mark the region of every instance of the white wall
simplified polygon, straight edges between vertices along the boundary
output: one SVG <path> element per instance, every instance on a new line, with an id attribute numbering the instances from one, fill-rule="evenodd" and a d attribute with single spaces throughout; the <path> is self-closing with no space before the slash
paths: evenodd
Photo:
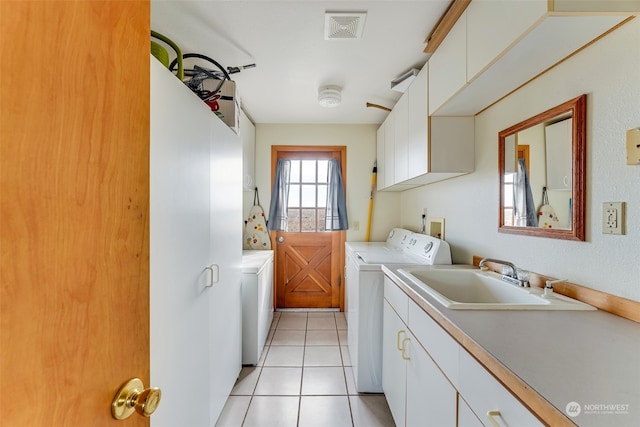
<path id="1" fill-rule="evenodd" d="M 476 157 L 475 172 L 469 175 L 403 192 L 401 197 L 403 225 L 416 228 L 423 207 L 428 207 L 430 216 L 446 218 L 446 237 L 452 247 L 454 263 L 471 263 L 473 255 L 502 258 L 513 262 L 520 267 L 613 294 L 640 301 L 640 166 L 626 166 L 625 132 L 640 125 L 640 19 L 635 19 L 477 116 L 475 121 Z M 519 236 L 498 233 L 498 212 L 497 135 L 499 131 L 583 93 L 588 93 L 587 118 L 587 175 L 586 242 L 578 242 L 544 238 Z M 626 235 L 620 236 L 601 234 L 602 202 L 625 201 L 627 206 Z"/>
<path id="2" fill-rule="evenodd" d="M 263 208 L 268 215 L 271 190 L 271 146 L 276 145 L 316 145 L 347 146 L 346 194 L 348 214 L 350 225 L 355 221 L 359 222 L 359 231 L 347 230 L 347 241 L 365 241 L 371 186 L 372 169 L 376 154 L 376 135 L 377 125 L 330 125 L 256 124 L 256 183 L 258 187 Z M 400 223 L 400 194 L 379 192 L 375 197 L 371 235 L 371 241 L 385 240 L 389 231 Z"/>

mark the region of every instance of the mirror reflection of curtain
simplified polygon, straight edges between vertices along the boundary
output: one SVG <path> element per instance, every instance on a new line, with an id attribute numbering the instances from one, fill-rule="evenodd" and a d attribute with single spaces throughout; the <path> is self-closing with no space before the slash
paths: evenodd
<path id="1" fill-rule="evenodd" d="M 538 225 L 536 208 L 534 204 L 528 173 L 524 160 L 520 158 L 518 161 L 518 170 L 514 178 L 514 206 L 515 212 L 514 225 L 516 226 L 529 227 L 535 227 Z"/>
<path id="2" fill-rule="evenodd" d="M 328 161 L 328 185 L 326 211 L 325 227 L 326 231 L 344 230 L 348 229 L 348 219 L 347 215 L 345 193 L 341 171 L 340 164 L 337 159 L 333 158 Z"/>
<path id="3" fill-rule="evenodd" d="M 287 231 L 287 225 L 288 215 L 287 213 L 289 194 L 291 162 L 287 159 L 279 159 L 277 163 L 275 177 L 271 195 L 271 199 L 268 219 L 269 229 L 279 231 Z"/>

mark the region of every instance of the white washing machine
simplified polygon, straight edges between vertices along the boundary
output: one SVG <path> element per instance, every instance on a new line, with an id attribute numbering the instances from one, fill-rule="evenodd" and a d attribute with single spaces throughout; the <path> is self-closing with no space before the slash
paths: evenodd
<path id="1" fill-rule="evenodd" d="M 273 250 L 244 250 L 242 258 L 242 365 L 256 365 L 263 350 L 273 318 L 274 307 L 273 300 L 273 260 L 274 254 Z"/>
<path id="2" fill-rule="evenodd" d="M 429 236 L 400 229 L 393 229 L 387 240 L 392 240 L 391 244 L 384 242 L 365 243 L 357 242 L 347 242 L 345 246 L 346 260 L 346 277 L 348 341 L 356 390 L 363 393 L 382 393 L 382 340 L 383 292 L 384 274 L 381 268 L 382 264 L 415 264 L 422 265 L 451 264 L 450 246 L 445 241 Z"/>

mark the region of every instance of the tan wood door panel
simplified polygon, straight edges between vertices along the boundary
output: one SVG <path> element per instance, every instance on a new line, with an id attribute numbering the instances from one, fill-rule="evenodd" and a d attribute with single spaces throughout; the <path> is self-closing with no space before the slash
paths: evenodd
<path id="1" fill-rule="evenodd" d="M 135 414 L 123 422 L 112 419 L 109 407 L 116 391 L 127 378 L 140 377 L 148 387 L 149 371 L 149 2 L 78 1 L 70 2 L 1 1 L 0 6 L 0 74 L 3 78 L 0 96 L 0 276 L 1 362 L 0 425 L 5 426 L 149 426 L 149 419 Z"/>
<path id="2" fill-rule="evenodd" d="M 338 232 L 313 233 L 312 240 L 309 233 L 288 233 L 277 233 L 277 254 L 276 283 L 278 288 L 276 294 L 278 299 L 277 306 L 283 308 L 338 308 L 340 304 L 340 292 L 341 278 L 339 267 L 339 251 L 333 251 L 334 245 L 339 245 Z"/>

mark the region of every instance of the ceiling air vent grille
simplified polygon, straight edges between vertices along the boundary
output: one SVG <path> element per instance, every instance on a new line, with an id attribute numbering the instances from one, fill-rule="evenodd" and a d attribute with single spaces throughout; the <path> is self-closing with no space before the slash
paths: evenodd
<path id="1" fill-rule="evenodd" d="M 366 13 L 346 13 L 342 12 L 338 13 L 332 12 L 327 12 L 325 15 L 325 40 L 340 40 L 361 39 L 366 17 Z"/>

